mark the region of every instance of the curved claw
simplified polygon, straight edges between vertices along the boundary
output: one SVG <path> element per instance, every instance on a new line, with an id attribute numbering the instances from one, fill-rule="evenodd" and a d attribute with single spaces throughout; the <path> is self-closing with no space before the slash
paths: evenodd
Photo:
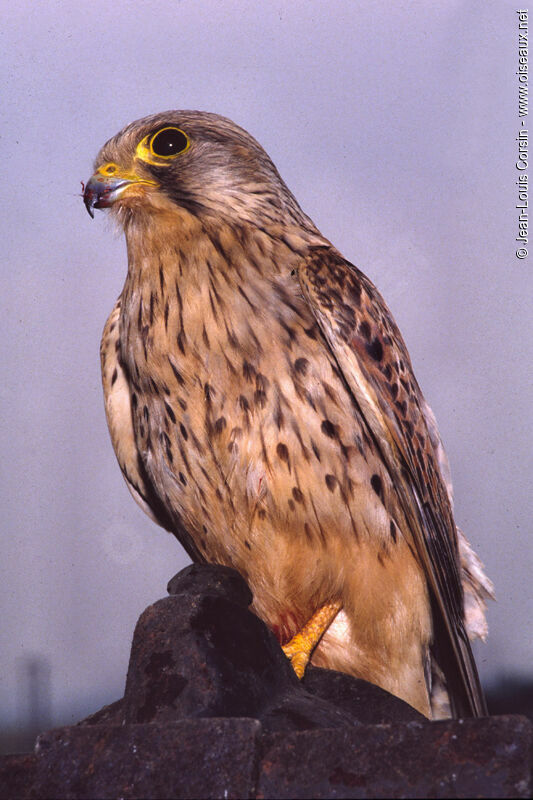
<path id="1" fill-rule="evenodd" d="M 342 607 L 341 601 L 334 601 L 323 606 L 314 614 L 303 628 L 287 644 L 282 646 L 283 651 L 289 659 L 298 678 L 302 679 L 314 649 Z"/>

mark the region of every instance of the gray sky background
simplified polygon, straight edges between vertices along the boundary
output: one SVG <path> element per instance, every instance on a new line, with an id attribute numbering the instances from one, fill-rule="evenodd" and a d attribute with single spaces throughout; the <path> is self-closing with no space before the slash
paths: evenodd
<path id="1" fill-rule="evenodd" d="M 79 196 L 80 182 L 90 177 L 92 161 L 102 143 L 133 119 L 169 108 L 192 108 L 220 112 L 244 126 L 264 145 L 302 206 L 329 239 L 376 282 L 395 315 L 409 347 L 420 384 L 436 414 L 451 461 L 455 487 L 456 517 L 483 559 L 496 585 L 498 603 L 490 605 L 490 643 L 476 650 L 484 682 L 529 673 L 533 658 L 531 510 L 532 440 L 532 256 L 520 262 L 514 255 L 518 225 L 516 171 L 518 21 L 511 2 L 369 2 L 298 0 L 271 2 L 184 0 L 60 2 L 4 4 L 0 41 L 2 56 L 2 278 L 1 483 L 4 528 L 1 543 L 0 726 L 23 721 L 26 705 L 24 682 L 30 659 L 37 658 L 51 670 L 51 724 L 69 723 L 122 695 L 133 627 L 143 608 L 165 594 L 166 581 L 187 561 L 177 541 L 151 523 L 130 498 L 112 452 L 103 412 L 98 351 L 102 326 L 124 282 L 125 245 L 100 212 L 90 221 Z"/>

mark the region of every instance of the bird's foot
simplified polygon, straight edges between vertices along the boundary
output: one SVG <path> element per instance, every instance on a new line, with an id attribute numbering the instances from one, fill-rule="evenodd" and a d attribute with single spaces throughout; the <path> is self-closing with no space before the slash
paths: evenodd
<path id="1" fill-rule="evenodd" d="M 315 647 L 342 607 L 340 600 L 325 605 L 318 610 L 301 630 L 282 648 L 285 654 L 289 659 L 298 678 L 303 678 L 307 664 Z"/>

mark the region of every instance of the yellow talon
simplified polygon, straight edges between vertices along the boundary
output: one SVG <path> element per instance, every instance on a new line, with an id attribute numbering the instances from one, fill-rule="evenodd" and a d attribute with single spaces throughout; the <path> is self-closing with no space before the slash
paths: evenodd
<path id="1" fill-rule="evenodd" d="M 285 654 L 289 659 L 298 678 L 303 678 L 307 664 L 315 647 L 342 607 L 340 600 L 325 605 L 315 612 L 306 625 L 282 648 Z"/>

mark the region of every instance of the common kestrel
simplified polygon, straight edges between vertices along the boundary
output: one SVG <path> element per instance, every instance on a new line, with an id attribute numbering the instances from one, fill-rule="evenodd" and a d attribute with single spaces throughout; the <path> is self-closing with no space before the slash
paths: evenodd
<path id="1" fill-rule="evenodd" d="M 486 708 L 467 634 L 485 636 L 485 599 L 492 591 L 478 559 L 454 523 L 447 461 L 433 415 L 420 391 L 404 341 L 379 292 L 362 272 L 345 260 L 302 211 L 264 150 L 246 131 L 219 115 L 192 111 L 169 111 L 133 122 L 103 146 L 83 195 L 87 209 L 111 207 L 127 235 L 128 273 L 123 290 L 104 328 L 101 354 L 106 413 L 114 449 L 131 494 L 154 520 L 177 536 L 193 560 L 235 567 L 247 579 L 254 596 L 253 609 L 272 628 L 300 676 L 308 661 L 371 681 L 400 697 L 429 717 L 442 714 L 443 702 L 454 716 L 484 715 Z"/>

